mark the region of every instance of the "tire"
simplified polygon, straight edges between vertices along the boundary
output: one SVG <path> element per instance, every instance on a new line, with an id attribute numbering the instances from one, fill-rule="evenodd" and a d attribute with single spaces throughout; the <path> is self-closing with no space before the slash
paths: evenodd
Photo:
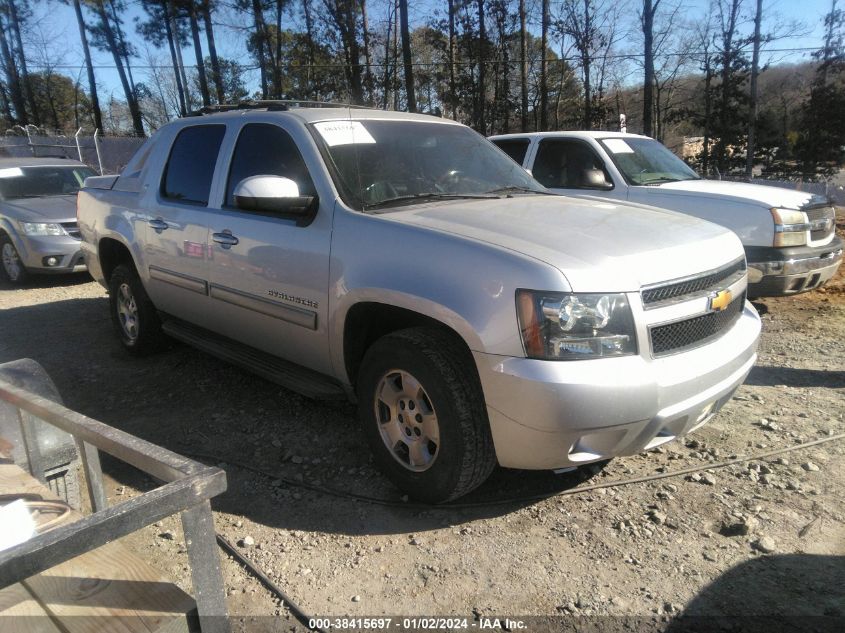
<path id="1" fill-rule="evenodd" d="M 161 322 L 154 304 L 150 300 L 134 267 L 121 264 L 114 269 L 109 280 L 109 304 L 112 323 L 123 347 L 133 355 L 142 356 L 163 349 L 167 338 L 161 329 Z"/>
<path id="2" fill-rule="evenodd" d="M 8 235 L 4 234 L 0 236 L 0 276 L 11 284 L 18 286 L 25 285 L 29 280 L 30 274 L 22 263 L 18 252 Z"/>
<path id="3" fill-rule="evenodd" d="M 422 327 L 398 331 L 380 338 L 366 351 L 358 376 L 358 415 L 364 434 L 371 447 L 377 465 L 394 484 L 413 498 L 428 503 L 439 503 L 455 499 L 471 491 L 486 480 L 497 463 L 482 391 L 473 362 L 450 333 L 436 328 Z"/>

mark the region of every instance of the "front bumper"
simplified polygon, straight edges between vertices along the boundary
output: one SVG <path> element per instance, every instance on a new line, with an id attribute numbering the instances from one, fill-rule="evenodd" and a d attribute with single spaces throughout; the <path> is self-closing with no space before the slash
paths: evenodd
<path id="1" fill-rule="evenodd" d="M 69 236 L 31 236 L 19 234 L 14 237 L 15 245 L 23 264 L 28 271 L 35 273 L 42 273 L 57 274 L 83 272 L 87 270 L 81 250 L 81 241 Z M 49 262 L 52 257 L 56 263 Z"/>
<path id="2" fill-rule="evenodd" d="M 546 361 L 498 356 L 474 352 L 485 396 L 492 434 L 499 464 L 506 467 L 525 469 L 556 469 L 642 452 L 686 434 L 702 425 L 731 398 L 755 363 L 760 330 L 760 319 L 753 307 L 746 302 L 743 313 L 731 329 L 716 341 L 689 351 L 657 359 L 641 356 L 583 361 Z"/>
<path id="3" fill-rule="evenodd" d="M 843 258 L 843 242 L 838 236 L 834 236 L 833 240 L 825 246 L 815 247 L 776 248 L 772 247 L 746 247 L 749 283 L 748 293 L 751 297 L 792 295 L 818 288 L 828 281 L 837 271 Z"/>

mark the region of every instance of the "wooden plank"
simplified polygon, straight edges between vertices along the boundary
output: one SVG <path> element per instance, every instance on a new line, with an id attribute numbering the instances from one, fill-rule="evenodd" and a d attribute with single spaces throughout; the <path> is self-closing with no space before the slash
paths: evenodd
<path id="1" fill-rule="evenodd" d="M 54 618 L 67 633 L 92 633 L 117 631 L 125 633 L 163 631 L 189 631 L 189 623 L 186 615 L 195 611 L 194 600 L 117 540 L 81 555 L 25 580 L 22 584 L 50 616 Z M 0 494 L 19 493 L 40 494 L 44 499 L 57 500 L 57 496 L 20 468 L 12 464 L 0 464 Z M 68 520 L 80 518 L 79 513 L 73 512 Z"/>
<path id="2" fill-rule="evenodd" d="M 32 596 L 22 584 L 18 583 L 0 590 L 0 630 L 18 633 L 61 633 L 50 617 L 36 600 Z"/>

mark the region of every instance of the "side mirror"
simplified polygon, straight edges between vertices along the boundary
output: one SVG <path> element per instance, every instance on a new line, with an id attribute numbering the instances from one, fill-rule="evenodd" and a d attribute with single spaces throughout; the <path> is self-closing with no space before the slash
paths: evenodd
<path id="1" fill-rule="evenodd" d="M 606 181 L 604 172 L 600 169 L 585 169 L 583 172 L 582 187 L 586 188 L 604 190 L 609 190 L 613 189 L 613 184 Z"/>
<path id="2" fill-rule="evenodd" d="M 240 209 L 251 211 L 270 213 L 275 213 L 300 217 L 310 215 L 314 209 L 317 198 L 313 196 L 301 196 L 297 183 L 288 178 L 270 175 L 259 175 L 246 178 L 239 182 L 234 189 L 233 195 L 235 206 Z"/>

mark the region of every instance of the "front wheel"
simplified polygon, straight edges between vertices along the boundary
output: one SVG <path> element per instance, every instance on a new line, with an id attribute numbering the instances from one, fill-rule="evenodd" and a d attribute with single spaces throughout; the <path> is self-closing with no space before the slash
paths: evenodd
<path id="1" fill-rule="evenodd" d="M 496 461 L 483 395 L 472 360 L 453 335 L 435 328 L 412 328 L 387 335 L 375 342 L 366 353 L 360 369 L 358 383 L 359 419 L 378 466 L 398 487 L 416 499 L 431 503 L 444 502 L 464 495 L 485 481 L 495 466 Z"/>
<path id="2" fill-rule="evenodd" d="M 161 329 L 161 323 L 156 308 L 149 298 L 135 269 L 125 265 L 119 265 L 114 270 L 109 280 L 109 298 L 111 319 L 116 332 L 124 348 L 134 355 L 145 355 L 162 348 L 166 339 Z"/>
<path id="3" fill-rule="evenodd" d="M 22 262 L 18 252 L 8 235 L 3 234 L 0 238 L 0 269 L 4 278 L 13 285 L 24 285 L 28 280 L 29 274 Z"/>

